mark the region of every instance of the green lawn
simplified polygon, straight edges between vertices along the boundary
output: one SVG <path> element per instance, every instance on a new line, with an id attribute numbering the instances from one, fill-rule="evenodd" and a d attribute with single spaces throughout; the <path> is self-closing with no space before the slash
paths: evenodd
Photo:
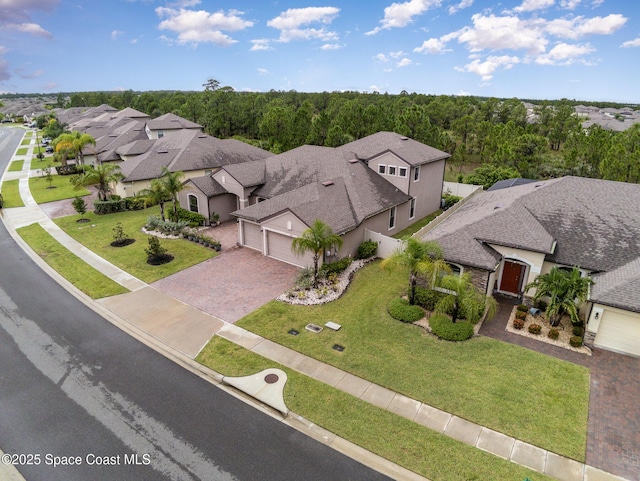
<path id="1" fill-rule="evenodd" d="M 49 155 L 44 157 L 42 161 L 39 160 L 34 156 L 31 162 L 31 170 L 38 170 L 46 168 L 51 168 L 51 172 L 54 172 L 56 166 L 60 166 L 61 164 L 60 162 L 56 162 L 53 160 L 53 156 Z M 65 177 L 70 178 L 70 176 L 60 176 Z"/>
<path id="2" fill-rule="evenodd" d="M 76 189 L 71 185 L 70 180 L 71 176 L 67 176 L 51 175 L 52 182 L 51 186 L 45 177 L 39 176 L 29 178 L 29 186 L 34 199 L 38 204 L 65 199 L 72 199 L 78 196 L 83 196 L 91 194 L 86 188 Z"/>
<path id="3" fill-rule="evenodd" d="M 250 375 L 270 367 L 278 367 L 287 373 L 288 379 L 284 392 L 285 401 L 290 410 L 331 432 L 387 459 L 434 481 L 501 480 L 519 481 L 528 478 L 533 481 L 552 481 L 549 477 L 502 459 L 438 433 L 387 411 L 383 410 L 343 392 L 252 353 L 219 337 L 214 337 L 197 358 L 199 362 L 225 375 L 234 376 Z"/>
<path id="4" fill-rule="evenodd" d="M 24 160 L 20 160 L 18 161 L 13 161 L 10 163 L 8 171 L 11 172 L 18 172 L 22 170 L 24 164 Z"/>
<path id="5" fill-rule="evenodd" d="M 148 246 L 148 236 L 141 231 L 149 214 L 159 215 L 158 206 L 140 211 L 134 211 L 98 216 L 91 212 L 84 215 L 91 221 L 86 223 L 77 223 L 78 215 L 74 215 L 61 218 L 55 220 L 56 224 L 79 242 L 120 268 L 145 282 L 150 283 L 185 269 L 217 255 L 213 250 L 183 239 L 160 239 L 161 245 L 167 249 L 169 254 L 174 255 L 174 260 L 166 264 L 158 266 L 153 266 L 146 263 L 147 256 L 145 250 Z M 137 240 L 134 244 L 121 248 L 111 247 L 110 244 L 113 240 L 113 228 L 117 222 L 121 222 L 126 235 Z"/>
<path id="6" fill-rule="evenodd" d="M 397 239 L 402 239 L 406 237 L 410 237 L 442 213 L 442 210 L 439 210 L 419 220 L 413 224 L 397 233 L 393 237 Z"/>
<path id="7" fill-rule="evenodd" d="M 38 224 L 33 224 L 29 226 L 17 229 L 18 233 L 41 258 L 66 279 L 87 295 L 94 299 L 126 293 L 128 289 L 113 281 L 89 265 L 65 248 Z"/>
<path id="8" fill-rule="evenodd" d="M 408 276 L 402 271 L 382 271 L 377 261 L 360 270 L 345 295 L 338 300 L 321 306 L 295 306 L 273 301 L 238 321 L 238 326 L 393 390 L 461 417 L 538 446 L 580 461 L 585 459 L 589 390 L 589 373 L 587 369 L 510 344 L 483 337 L 475 338 L 462 343 L 453 343 L 437 340 L 418 327 L 394 321 L 387 313 L 388 302 L 405 291 Z M 343 325 L 340 331 L 325 329 L 319 334 L 310 333 L 303 328 L 310 322 L 323 326 L 328 320 Z M 344 352 L 337 352 L 331 348 L 336 343 L 346 346 Z M 293 337 L 287 333 L 292 327 L 302 334 Z"/>
<path id="9" fill-rule="evenodd" d="M 1 191 L 3 198 L 3 208 L 20 207 L 24 206 L 22 199 L 19 192 L 19 180 L 3 181 Z"/>
<path id="10" fill-rule="evenodd" d="M 25 138 L 21 141 L 21 145 L 30 145 L 31 141 L 30 134 L 29 136 L 25 136 Z"/>
<path id="11" fill-rule="evenodd" d="M 17 150 L 15 155 L 26 155 L 28 151 L 28 148 L 26 147 L 22 147 L 18 149 Z"/>

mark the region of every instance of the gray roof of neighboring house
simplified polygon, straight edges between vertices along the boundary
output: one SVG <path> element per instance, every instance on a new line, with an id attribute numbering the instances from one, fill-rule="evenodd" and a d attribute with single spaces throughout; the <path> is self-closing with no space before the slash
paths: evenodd
<path id="1" fill-rule="evenodd" d="M 501 256 L 487 245 L 495 244 L 545 253 L 547 261 L 565 265 L 574 265 L 596 272 L 609 272 L 619 270 L 619 274 L 628 274 L 624 267 L 640 259 L 640 185 L 576 177 L 565 177 L 493 191 L 483 192 L 469 199 L 467 203 L 427 234 L 425 238 L 438 241 L 442 246 L 449 261 L 490 270 L 495 268 Z M 603 275 L 600 279 L 609 280 Z M 631 280 L 623 277 L 624 282 Z"/>
<path id="2" fill-rule="evenodd" d="M 146 122 L 150 130 L 165 130 L 188 129 L 202 130 L 202 126 L 171 113 L 168 113 Z"/>
<path id="3" fill-rule="evenodd" d="M 598 274 L 593 277 L 594 283 L 591 289 L 590 300 L 607 305 L 636 312 L 640 312 L 640 257 L 633 261 L 609 272 Z"/>
<path id="4" fill-rule="evenodd" d="M 422 143 L 396 133 L 383 131 L 346 144 L 336 149 L 354 154 L 357 158 L 367 161 L 385 152 L 391 152 L 406 162 L 410 165 L 421 165 L 450 157 L 450 154 L 444 152 Z"/>
<path id="5" fill-rule="evenodd" d="M 171 172 L 212 169 L 231 164 L 249 162 L 260 160 L 273 155 L 269 152 L 239 141 L 231 139 L 223 140 L 212 137 L 194 130 L 182 130 L 172 135 L 153 140 L 139 140 L 117 149 L 118 154 L 131 156 L 139 154 L 120 164 L 121 169 L 126 177 L 125 182 L 153 179 L 161 175 L 163 167 L 167 167 Z"/>
<path id="6" fill-rule="evenodd" d="M 265 183 L 265 160 L 256 160 L 250 164 L 238 163 L 239 164 L 225 166 L 225 171 L 244 187 L 254 187 Z"/>
<path id="7" fill-rule="evenodd" d="M 392 207 L 407 202 L 410 198 L 349 153 L 338 149 L 314 146 L 303 146 L 282 154 L 265 159 L 264 183 L 252 193 L 268 200 L 234 212 L 237 217 L 259 221 L 284 211 L 289 210 L 309 225 L 316 219 L 323 219 L 336 233 L 344 233 L 356 227 L 367 218 Z"/>
<path id="8" fill-rule="evenodd" d="M 191 183 L 209 198 L 214 196 L 224 194 L 229 192 L 210 175 L 200 177 L 188 179 L 185 183 Z"/>
<path id="9" fill-rule="evenodd" d="M 513 179 L 508 179 L 499 181 L 494 184 L 487 190 L 490 191 L 502 189 L 525 184 L 537 182 L 536 180 L 523 178 L 515 178 Z"/>

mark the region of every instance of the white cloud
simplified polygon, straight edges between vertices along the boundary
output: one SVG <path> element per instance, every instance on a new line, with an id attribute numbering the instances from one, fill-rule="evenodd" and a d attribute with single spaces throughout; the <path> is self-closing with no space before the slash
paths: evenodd
<path id="1" fill-rule="evenodd" d="M 580 45 L 576 44 L 559 43 L 552 48 L 547 54 L 541 55 L 536 58 L 535 62 L 542 65 L 569 65 L 575 62 L 577 59 L 595 51 L 595 49 L 589 44 L 584 44 Z"/>
<path id="2" fill-rule="evenodd" d="M 50 39 L 50 38 L 54 38 L 52 34 L 44 29 L 39 25 L 34 23 L 26 22 L 25 23 L 11 24 L 6 25 L 7 30 L 13 30 L 32 35 Z"/>
<path id="3" fill-rule="evenodd" d="M 631 47 L 640 47 L 640 37 L 637 38 L 633 40 L 627 41 L 626 41 L 620 46 L 622 47 L 628 48 Z"/>
<path id="4" fill-rule="evenodd" d="M 124 31 L 117 30 L 113 30 L 111 33 L 111 40 L 115 41 L 117 38 L 125 33 Z"/>
<path id="5" fill-rule="evenodd" d="M 475 73 L 481 76 L 483 81 L 488 81 L 493 78 L 493 74 L 498 68 L 507 69 L 512 68 L 515 64 L 520 63 L 520 59 L 517 56 L 489 56 L 483 63 L 478 59 L 476 59 L 462 68 L 460 67 L 455 67 L 458 71 Z"/>
<path id="6" fill-rule="evenodd" d="M 245 20 L 240 16 L 244 13 L 233 9 L 227 13 L 220 11 L 212 13 L 202 10 L 196 11 L 182 8 L 178 10 L 164 7 L 157 7 L 155 11 L 160 18 L 165 18 L 159 25 L 159 30 L 167 30 L 177 33 L 179 44 L 191 43 L 195 45 L 206 42 L 210 42 L 224 47 L 238 42 L 222 32 L 227 31 L 239 31 L 253 26 L 253 22 Z"/>
<path id="7" fill-rule="evenodd" d="M 406 26 L 412 22 L 414 17 L 422 14 L 430 8 L 440 6 L 442 0 L 411 0 L 403 3 L 393 3 L 384 9 L 384 18 L 380 21 L 381 25 L 366 33 L 365 35 L 374 35 L 385 29 L 396 28 L 401 28 Z"/>
<path id="8" fill-rule="evenodd" d="M 385 54 L 381 53 L 379 53 L 373 58 L 377 61 L 385 63 L 390 61 Z"/>
<path id="9" fill-rule="evenodd" d="M 457 94 L 457 96 L 471 96 L 471 93 L 466 91 L 460 90 Z"/>
<path id="10" fill-rule="evenodd" d="M 270 74 L 270 73 L 267 69 L 259 68 L 258 69 L 258 75 L 261 76 L 265 76 Z"/>
<path id="11" fill-rule="evenodd" d="M 266 25 L 280 30 L 280 36 L 279 41 L 287 43 L 292 40 L 301 40 L 318 39 L 324 41 L 333 42 L 339 39 L 338 33 L 328 31 L 324 28 L 302 28 L 302 27 L 318 23 L 328 25 L 338 16 L 340 9 L 335 7 L 308 7 L 306 8 L 299 8 L 289 9 L 283 12 L 278 16 L 268 21 Z"/>
<path id="12" fill-rule="evenodd" d="M 456 34 L 460 43 L 466 43 L 472 52 L 481 51 L 485 49 L 496 50 L 525 50 L 533 54 L 544 53 L 548 41 L 539 25 L 540 20 L 534 19 L 529 21 L 523 20 L 516 16 L 501 16 L 476 14 L 472 16 L 474 27 L 465 27 Z"/>
<path id="13" fill-rule="evenodd" d="M 471 7 L 474 1 L 475 0 L 460 0 L 462 1 L 458 4 L 450 6 L 448 10 L 449 14 L 452 15 L 463 9 Z"/>
<path id="14" fill-rule="evenodd" d="M 28 71 L 21 67 L 19 67 L 15 69 L 15 71 L 21 79 L 33 79 L 43 75 L 44 74 L 44 70 L 40 69 L 32 72 L 28 72 Z"/>
<path id="15" fill-rule="evenodd" d="M 564 9 L 572 10 L 576 8 L 581 2 L 581 0 L 561 0 L 560 3 L 560 7 Z"/>
<path id="16" fill-rule="evenodd" d="M 273 50 L 273 47 L 271 47 L 269 39 L 253 39 L 255 40 L 251 40 L 252 46 L 249 51 L 260 51 Z"/>
<path id="17" fill-rule="evenodd" d="M 338 49 L 342 48 L 342 45 L 335 43 L 327 43 L 329 44 L 325 44 L 320 47 L 321 50 L 338 50 Z"/>
<path id="18" fill-rule="evenodd" d="M 408 58 L 403 58 L 403 59 L 399 61 L 396 65 L 398 67 L 405 67 L 411 65 L 412 65 L 413 62 Z"/>
<path id="19" fill-rule="evenodd" d="M 369 89 L 372 91 L 376 92 L 380 92 L 380 88 L 379 87 L 375 85 L 371 85 Z"/>
<path id="20" fill-rule="evenodd" d="M 446 48 L 446 43 L 440 39 L 435 38 L 431 38 L 423 42 L 421 46 L 414 49 L 414 52 L 419 53 L 426 53 L 433 54 L 442 53 L 448 50 Z"/>
<path id="21" fill-rule="evenodd" d="M 389 55 L 391 57 L 397 59 L 406 55 L 403 51 L 397 51 L 395 52 L 390 52 Z"/>
<path id="22" fill-rule="evenodd" d="M 612 34 L 619 29 L 629 20 L 621 14 L 611 14 L 604 17 L 598 17 L 586 18 L 581 16 L 570 18 L 561 18 L 552 20 L 547 23 L 545 30 L 549 33 L 557 37 L 574 39 L 588 35 L 608 35 Z"/>
<path id="23" fill-rule="evenodd" d="M 518 12 L 529 12 L 543 9 L 554 5 L 555 0 L 524 0 L 520 6 L 514 8 L 513 11 Z"/>

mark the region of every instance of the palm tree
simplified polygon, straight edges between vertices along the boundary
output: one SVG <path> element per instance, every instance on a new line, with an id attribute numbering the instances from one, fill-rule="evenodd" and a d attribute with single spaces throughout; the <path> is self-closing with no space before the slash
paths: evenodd
<path id="1" fill-rule="evenodd" d="M 390 257 L 382 261 L 381 266 L 383 268 L 399 266 L 405 266 L 409 268 L 409 302 L 412 306 L 415 302 L 415 294 L 418 276 L 422 275 L 433 284 L 440 273 L 446 273 L 450 272 L 449 266 L 443 259 L 443 254 L 442 249 L 438 243 L 434 241 L 421 241 L 411 237 L 406 242 L 405 248 L 396 252 Z"/>
<path id="2" fill-rule="evenodd" d="M 175 172 L 171 172 L 164 166 L 160 180 L 166 192 L 173 201 L 173 220 L 177 222 L 178 218 L 177 210 L 179 205 L 178 198 L 178 193 L 185 188 L 182 182 L 183 172 L 179 171 Z"/>
<path id="3" fill-rule="evenodd" d="M 106 163 L 93 166 L 91 165 L 85 166 L 83 173 L 72 178 L 71 182 L 75 188 L 85 187 L 89 185 L 98 185 L 98 196 L 99 200 L 106 201 L 109 192 L 111 184 L 123 179 L 124 175 L 120 171 L 119 166 L 111 163 Z"/>
<path id="4" fill-rule="evenodd" d="M 91 135 L 73 131 L 75 132 L 64 133 L 57 137 L 54 142 L 55 152 L 72 152 L 81 166 L 84 162 L 83 149 L 88 145 L 97 145 L 95 140 Z"/>
<path id="5" fill-rule="evenodd" d="M 342 238 L 333 232 L 329 226 L 320 220 L 315 220 L 311 227 L 305 230 L 300 237 L 294 238 L 292 242 L 292 249 L 294 253 L 302 255 L 308 252 L 312 252 L 314 265 L 313 280 L 313 286 L 317 288 L 318 282 L 318 265 L 321 253 L 326 249 L 336 246 L 339 248 L 342 246 L 343 242 Z"/>
<path id="6" fill-rule="evenodd" d="M 575 266 L 569 271 L 556 266 L 547 273 L 539 276 L 532 282 L 527 285 L 525 289 L 535 288 L 536 290 L 533 300 L 537 301 L 545 296 L 549 298 L 546 311 L 547 318 L 552 326 L 557 326 L 564 314 L 568 314 L 573 324 L 580 321 L 578 313 L 580 305 L 586 300 L 590 285 L 594 282 L 588 277 L 582 277 L 579 269 Z"/>
<path id="7" fill-rule="evenodd" d="M 139 193 L 145 200 L 145 206 L 158 204 L 160 206 L 161 220 L 166 221 L 165 217 L 164 204 L 172 199 L 167 191 L 164 184 L 158 179 L 153 179 L 149 189 L 145 189 Z"/>
<path id="8" fill-rule="evenodd" d="M 459 275 L 447 275 L 441 278 L 437 290 L 446 295 L 435 305 L 435 312 L 442 313 L 450 313 L 454 324 L 460 315 L 470 322 L 475 323 L 480 320 L 486 309 L 488 318 L 494 317 L 497 307 L 497 303 L 492 296 L 483 296 L 473 285 L 471 276 L 466 273 Z"/>

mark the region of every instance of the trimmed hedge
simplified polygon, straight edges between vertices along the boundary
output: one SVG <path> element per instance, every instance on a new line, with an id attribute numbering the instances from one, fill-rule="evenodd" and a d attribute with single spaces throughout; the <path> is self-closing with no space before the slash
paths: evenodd
<path id="1" fill-rule="evenodd" d="M 333 273 L 337 274 L 343 271 L 352 263 L 353 259 L 350 257 L 345 257 L 334 262 L 323 264 L 320 269 L 320 274 L 326 277 Z"/>
<path id="2" fill-rule="evenodd" d="M 442 339 L 449 341 L 462 341 L 470 339 L 474 333 L 473 325 L 467 321 L 460 321 L 453 323 L 445 314 L 433 314 L 429 319 L 430 326 L 433 334 Z"/>
<path id="3" fill-rule="evenodd" d="M 572 336 L 569 340 L 570 345 L 573 347 L 581 347 L 583 344 L 583 340 L 581 337 L 577 336 Z"/>
<path id="4" fill-rule="evenodd" d="M 377 242 L 373 241 L 364 241 L 359 247 L 357 253 L 357 259 L 367 259 L 376 255 L 378 246 Z"/>
<path id="5" fill-rule="evenodd" d="M 388 309 L 389 314 L 395 319 L 407 323 L 412 323 L 417 321 L 424 317 L 424 312 L 422 308 L 416 305 L 410 305 L 407 299 L 400 298 L 395 298 L 390 303 Z"/>
<path id="6" fill-rule="evenodd" d="M 432 311 L 434 310 L 436 305 L 446 294 L 440 292 L 418 286 L 417 285 L 415 292 L 415 303 L 420 306 L 427 310 Z"/>
<path id="7" fill-rule="evenodd" d="M 182 208 L 178 208 L 177 213 L 178 211 L 178 219 L 181 221 L 186 221 L 190 227 L 197 227 L 205 224 L 206 218 L 202 215 L 196 212 L 192 212 L 188 210 Z"/>

